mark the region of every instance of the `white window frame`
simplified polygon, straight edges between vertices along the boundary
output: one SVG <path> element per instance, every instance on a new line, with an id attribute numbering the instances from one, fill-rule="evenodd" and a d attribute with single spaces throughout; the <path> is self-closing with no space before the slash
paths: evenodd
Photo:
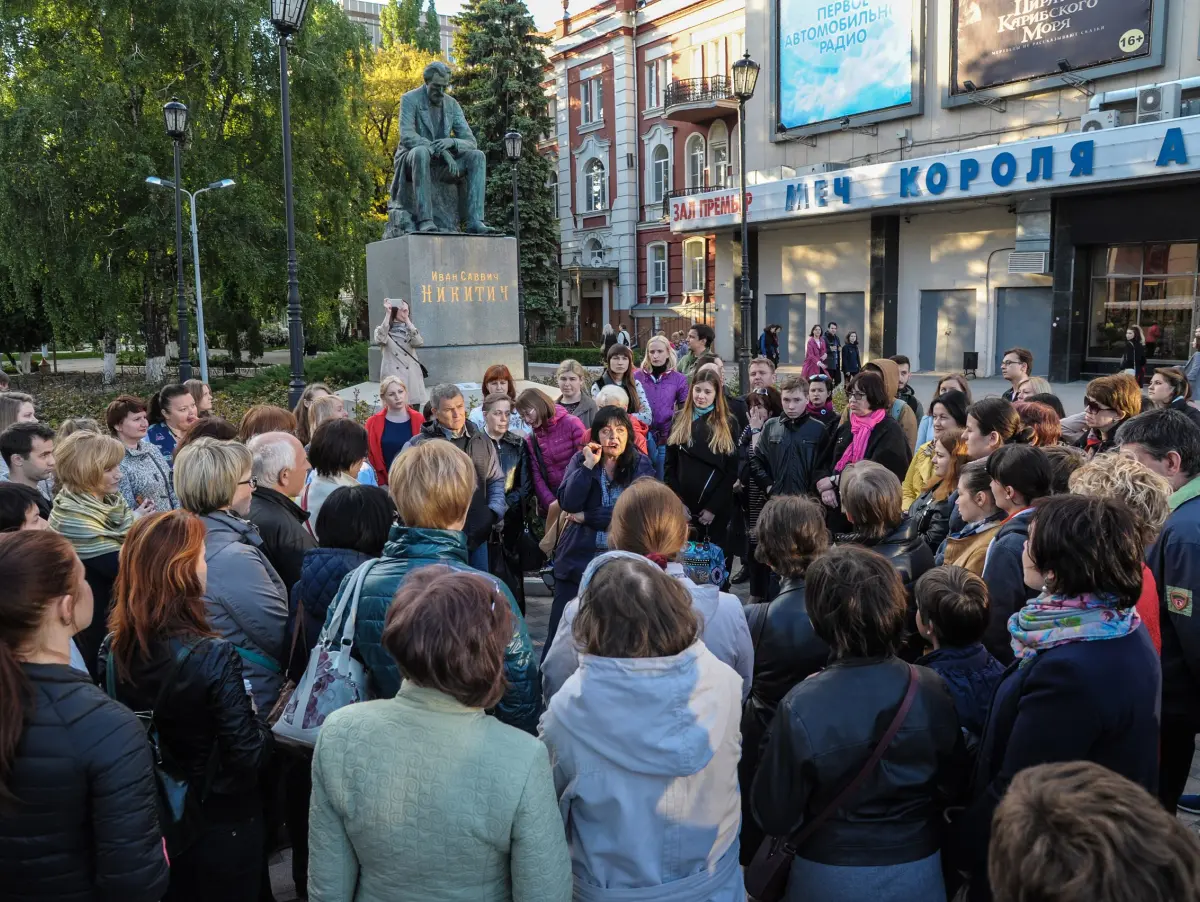
<path id="1" fill-rule="evenodd" d="M 669 295 L 669 248 L 667 242 L 656 242 L 647 245 L 647 295 L 651 297 L 665 297 Z M 656 260 L 656 253 L 661 252 L 662 260 Z"/>
<path id="2" fill-rule="evenodd" d="M 686 182 L 689 189 L 704 187 L 705 170 L 707 166 L 707 158 L 706 151 L 707 143 L 703 134 L 697 132 L 688 136 L 685 142 Z"/>
<path id="3" fill-rule="evenodd" d="M 709 76 L 717 76 L 728 75 L 726 49 L 723 37 L 709 42 L 706 46 L 705 68 Z"/>
<path id="4" fill-rule="evenodd" d="M 597 76 L 580 81 L 581 117 L 581 125 L 588 125 L 604 121 L 603 100 L 603 84 L 600 76 Z"/>
<path id="5" fill-rule="evenodd" d="M 649 159 L 650 171 L 649 175 L 650 189 L 649 194 L 651 203 L 661 203 L 666 195 L 671 191 L 671 160 L 670 149 L 668 145 L 660 143 L 655 145 L 651 150 Z M 663 158 L 658 159 L 660 150 Z"/>
<path id="6" fill-rule="evenodd" d="M 603 266 L 607 259 L 606 250 L 602 241 L 598 238 L 592 237 L 585 242 L 584 249 L 585 249 L 586 265 L 591 266 Z"/>
<path id="7" fill-rule="evenodd" d="M 584 191 L 584 214 L 602 213 L 608 211 L 607 184 L 607 169 L 602 161 L 596 156 L 586 161 L 583 168 L 583 175 L 585 180 Z M 599 174 L 598 191 L 593 183 L 597 166 Z"/>
<path id="8" fill-rule="evenodd" d="M 704 49 L 702 45 L 698 45 L 691 48 L 691 61 L 689 77 L 695 79 L 704 77 Z"/>
<path id="9" fill-rule="evenodd" d="M 646 98 L 644 112 L 662 109 L 665 103 L 665 93 L 671 78 L 671 61 L 669 57 L 663 57 L 646 63 L 645 70 Z"/>
<path id="10" fill-rule="evenodd" d="M 728 127 L 718 119 L 710 128 L 708 138 L 708 163 L 712 187 L 726 187 L 729 183 L 731 172 L 730 145 L 730 139 Z M 719 161 L 717 157 L 718 150 L 724 150 L 724 161 Z"/>
<path id="11" fill-rule="evenodd" d="M 560 218 L 561 214 L 561 207 L 559 195 L 559 182 L 557 166 L 556 160 L 555 165 L 551 170 L 548 178 L 547 187 L 550 191 L 552 195 L 553 208 L 555 219 Z"/>
<path id="12" fill-rule="evenodd" d="M 702 294 L 706 286 L 707 249 L 706 239 L 701 237 L 688 239 L 684 242 L 683 250 L 685 294 Z"/>

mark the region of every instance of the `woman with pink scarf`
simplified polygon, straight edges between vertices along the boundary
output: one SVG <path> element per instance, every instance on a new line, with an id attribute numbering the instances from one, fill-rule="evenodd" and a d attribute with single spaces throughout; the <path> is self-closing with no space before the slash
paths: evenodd
<path id="1" fill-rule="evenodd" d="M 872 371 L 863 371 L 853 378 L 847 387 L 848 407 L 840 422 L 829 431 L 818 457 L 816 488 L 827 509 L 827 525 L 835 532 L 846 532 L 852 526 L 841 511 L 838 486 L 842 472 L 851 464 L 866 460 L 881 464 L 903 481 L 912 456 L 912 450 L 899 424 L 888 414 L 890 403 L 882 376 Z"/>

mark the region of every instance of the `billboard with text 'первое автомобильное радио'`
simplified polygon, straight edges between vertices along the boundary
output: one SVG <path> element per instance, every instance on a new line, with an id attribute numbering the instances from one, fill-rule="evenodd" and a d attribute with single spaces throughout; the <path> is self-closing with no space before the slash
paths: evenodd
<path id="1" fill-rule="evenodd" d="M 1109 63 L 1141 58 L 1151 54 L 1152 0 L 955 0 L 953 7 L 955 43 L 952 64 L 952 92 L 957 93 L 1020 82 L 1066 72 L 1074 72 Z"/>
<path id="2" fill-rule="evenodd" d="M 778 121 L 784 129 L 795 129 L 910 104 L 914 102 L 914 4 L 909 0 L 778 0 Z"/>

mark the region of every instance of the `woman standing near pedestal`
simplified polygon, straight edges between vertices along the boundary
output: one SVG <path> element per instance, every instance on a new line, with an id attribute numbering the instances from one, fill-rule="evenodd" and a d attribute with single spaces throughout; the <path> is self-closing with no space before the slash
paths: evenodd
<path id="1" fill-rule="evenodd" d="M 374 342 L 382 348 L 380 375 L 381 381 L 389 376 L 398 376 L 408 389 L 409 403 L 419 410 L 429 400 L 421 365 L 413 349 L 423 346 L 424 340 L 411 318 L 408 304 L 402 300 L 394 301 L 384 298 L 384 321 L 374 330 Z"/>

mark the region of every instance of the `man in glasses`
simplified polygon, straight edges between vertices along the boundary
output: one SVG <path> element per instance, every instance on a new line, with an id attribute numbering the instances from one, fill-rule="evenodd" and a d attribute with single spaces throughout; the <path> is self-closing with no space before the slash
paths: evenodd
<path id="1" fill-rule="evenodd" d="M 1010 388 L 1001 396 L 1010 402 L 1016 400 L 1016 392 L 1019 387 L 1031 374 L 1034 359 L 1033 355 L 1029 350 L 1015 346 L 1005 351 L 1002 358 L 1001 367 L 1001 376 L 1010 383 Z"/>

